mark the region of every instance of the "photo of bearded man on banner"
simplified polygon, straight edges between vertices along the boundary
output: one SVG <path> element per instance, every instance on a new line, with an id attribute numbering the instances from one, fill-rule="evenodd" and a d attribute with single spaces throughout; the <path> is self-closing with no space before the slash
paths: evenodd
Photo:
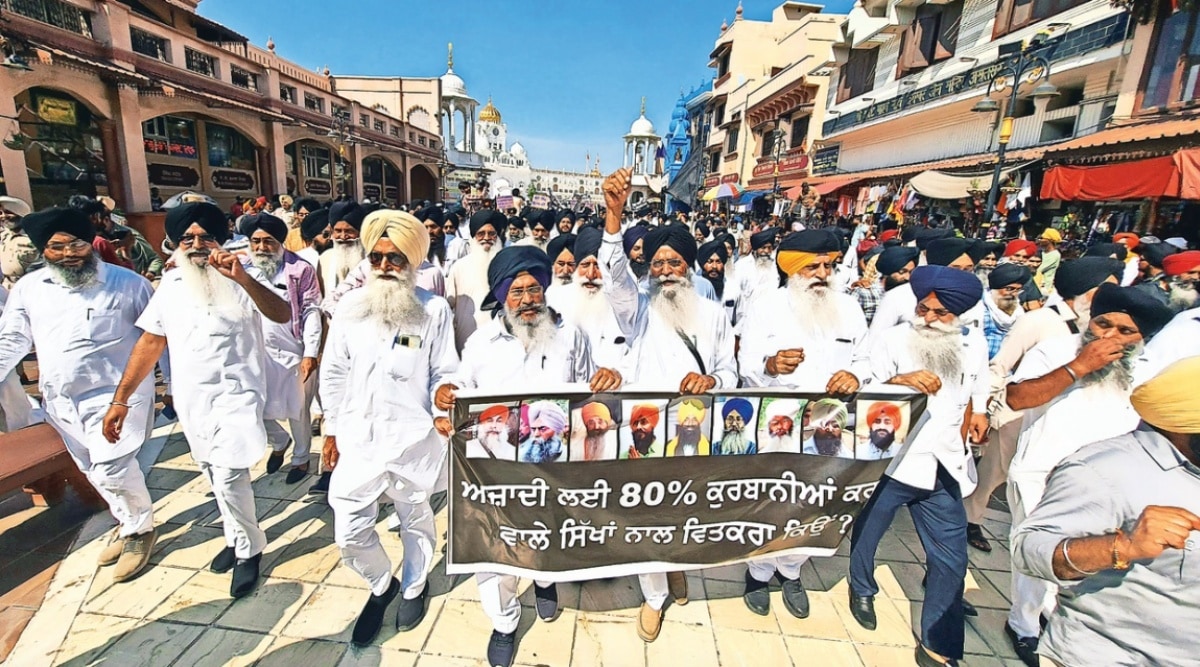
<path id="1" fill-rule="evenodd" d="M 517 403 L 471 406 L 475 419 L 468 429 L 475 437 L 466 443 L 466 454 L 468 458 L 487 458 L 508 461 L 517 461 L 516 432 L 516 415 L 514 411 Z M 475 414 L 476 407 L 480 411 Z"/>
<path id="2" fill-rule="evenodd" d="M 688 396 L 673 401 L 668 409 L 668 432 L 674 431 L 675 436 L 668 441 L 665 455 L 669 457 L 680 456 L 709 456 L 711 447 L 708 435 L 711 431 L 711 412 L 712 398 L 708 396 Z"/>
<path id="3" fill-rule="evenodd" d="M 728 397 L 717 397 L 714 409 L 720 413 L 722 419 L 714 423 L 714 442 L 711 455 L 719 456 L 756 454 L 758 450 L 754 439 L 753 426 L 758 398 Z"/>
<path id="4" fill-rule="evenodd" d="M 757 429 L 757 453 L 799 453 L 801 449 L 800 437 L 802 433 L 801 419 L 806 401 L 787 398 L 764 398 Z"/>
<path id="5" fill-rule="evenodd" d="M 571 411 L 572 429 L 570 460 L 575 462 L 582 461 L 605 461 L 617 459 L 617 428 L 620 421 L 619 401 L 611 402 L 593 398 L 573 406 Z"/>
<path id="6" fill-rule="evenodd" d="M 629 416 L 627 424 L 623 425 L 619 431 L 619 459 L 659 458 L 663 456 L 665 445 L 665 421 L 663 417 L 667 408 L 667 401 L 626 401 L 622 402 L 623 412 Z"/>
<path id="7" fill-rule="evenodd" d="M 859 401 L 858 409 L 861 416 L 857 429 L 856 458 L 863 460 L 892 459 L 905 442 L 909 422 L 908 415 L 909 409 L 907 404 L 888 401 Z"/>
<path id="8" fill-rule="evenodd" d="M 564 401 L 543 400 L 525 404 L 522 409 L 522 419 L 527 422 L 528 438 L 519 445 L 519 461 L 525 463 L 566 462 L 568 458 L 564 442 L 567 432 L 567 418 Z"/>

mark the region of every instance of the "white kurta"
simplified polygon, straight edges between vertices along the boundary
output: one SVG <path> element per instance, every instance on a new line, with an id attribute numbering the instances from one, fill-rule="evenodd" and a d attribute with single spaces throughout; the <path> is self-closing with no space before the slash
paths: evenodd
<path id="1" fill-rule="evenodd" d="M 57 283 L 48 269 L 36 270 L 15 284 L 0 322 L 0 372 L 9 373 L 35 344 L 39 355 L 39 384 L 49 421 L 57 429 L 75 460 L 96 463 L 112 461 L 137 451 L 147 438 L 155 404 L 153 375 L 146 377 L 129 399 L 131 407 L 121 436 L 116 443 L 109 443 L 102 434 L 102 422 L 140 333 L 134 323 L 153 296 L 151 283 L 130 270 L 99 262 L 96 283 L 76 290 Z"/>
<path id="2" fill-rule="evenodd" d="M 576 317 L 576 304 L 581 296 L 574 285 L 553 285 L 546 293 L 547 304 L 563 317 L 564 321 L 581 329 L 588 338 L 593 358 L 597 366 L 612 369 L 620 368 L 624 362 L 629 350 L 629 339 L 623 332 L 610 306 L 606 307 L 598 318 L 585 322 Z"/>
<path id="3" fill-rule="evenodd" d="M 869 327 L 869 337 L 873 340 L 876 335 L 898 324 L 910 322 L 915 318 L 915 311 L 918 302 L 910 284 L 906 283 L 887 291 L 879 303 Z M 976 329 L 981 329 L 984 316 L 984 307 L 982 300 L 960 317 L 964 325 Z"/>
<path id="4" fill-rule="evenodd" d="M 507 331 L 501 318 L 496 318 L 474 332 L 464 348 L 458 371 L 454 374 L 453 383 L 459 387 L 509 392 L 531 391 L 535 392 L 567 389 L 566 385 L 589 382 L 596 370 L 587 336 L 575 327 L 563 324 L 558 326 L 558 334 L 545 345 L 527 351 L 521 341 Z"/>
<path id="5" fill-rule="evenodd" d="M 475 330 L 482 327 L 491 319 L 492 313 L 480 309 L 489 291 L 487 272 L 493 255 L 488 255 L 480 251 L 472 253 L 454 263 L 447 276 L 445 284 L 446 296 L 453 311 L 456 349 L 462 351 L 468 339 Z"/>
<path id="6" fill-rule="evenodd" d="M 789 288 L 782 287 L 762 297 L 754 315 L 742 323 L 741 342 L 738 357 L 740 372 L 746 385 L 763 387 L 788 386 L 823 392 L 832 376 L 842 370 L 852 372 L 862 383 L 868 379 L 870 371 L 865 354 L 868 350 L 862 345 L 867 333 L 867 322 L 856 299 L 848 295 L 834 292 L 830 295 L 840 312 L 836 328 L 827 332 L 801 327 L 798 320 L 804 317 L 793 306 Z M 772 377 L 766 374 L 765 360 L 785 349 L 804 349 L 804 360 L 792 374 Z"/>
<path id="7" fill-rule="evenodd" d="M 1200 355 L 1200 306 L 1179 313 L 1147 343 L 1139 371 L 1139 380 L 1143 381 L 1151 379 L 1171 364 L 1187 357 Z"/>
<path id="8" fill-rule="evenodd" d="M 302 314 L 302 338 L 295 337 L 291 322 L 277 323 L 260 316 L 267 356 L 266 366 L 267 390 L 264 416 L 268 419 L 293 419 L 301 416 L 304 409 L 303 391 L 299 376 L 299 365 L 304 357 L 316 357 L 319 350 L 323 324 L 318 303 L 306 304 Z M 291 303 L 288 291 L 288 278 L 282 265 L 276 275 L 269 278 L 251 264 L 245 264 L 244 269 L 259 282 L 286 302 Z"/>
<path id="9" fill-rule="evenodd" d="M 262 421 L 266 394 L 266 354 L 259 312 L 247 293 L 239 286 L 234 287 L 240 309 L 235 317 L 224 317 L 195 302 L 184 285 L 179 270 L 166 273 L 136 325 L 148 333 L 167 337 L 172 374 L 172 389 L 177 413 L 195 460 L 228 469 L 248 469 L 262 457 L 266 436 Z"/>
<path id="10" fill-rule="evenodd" d="M 459 366 L 453 346 L 452 315 L 445 300 L 419 288 L 416 292 L 426 311 L 422 322 L 399 330 L 386 330 L 372 320 L 357 319 L 351 315 L 366 295 L 365 289 L 347 294 L 332 321 L 320 369 L 320 393 L 324 410 L 326 432 L 336 436 L 340 455 L 339 472 L 343 465 L 375 470 L 386 468 L 424 492 L 432 492 L 445 464 L 445 446 L 433 428 L 432 394 Z"/>

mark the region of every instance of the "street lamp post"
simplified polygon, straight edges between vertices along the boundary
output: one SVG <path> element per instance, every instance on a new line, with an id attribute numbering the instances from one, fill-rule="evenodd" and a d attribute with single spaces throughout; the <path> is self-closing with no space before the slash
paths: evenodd
<path id="1" fill-rule="evenodd" d="M 338 173 L 334 176 L 337 183 L 337 193 L 339 197 L 346 193 L 346 182 L 348 178 L 345 165 L 345 145 L 355 146 L 356 142 L 351 131 L 352 127 L 348 110 L 333 113 L 333 120 L 329 131 L 325 136 L 338 142 Z"/>
<path id="2" fill-rule="evenodd" d="M 1057 41 L 1048 41 L 1046 33 L 1037 33 L 1026 43 L 1008 45 L 1014 48 L 989 84 L 985 98 L 975 104 L 972 111 L 984 113 L 995 113 L 1000 110 L 996 101 L 991 98 L 992 90 L 1001 91 L 1008 83 L 1008 79 L 1012 79 L 1010 94 L 1001 115 L 998 139 L 997 159 L 988 196 L 983 224 L 990 224 L 994 215 L 999 193 L 1007 146 L 1013 131 L 1013 113 L 1018 100 L 1020 86 L 1024 83 L 1044 82 L 1035 87 L 1031 93 L 1034 100 L 1047 99 L 1058 95 L 1057 89 L 1049 82 L 1050 70 L 1049 62 L 1043 52 L 1056 45 Z M 1001 47 L 1001 54 L 1005 53 L 1005 47 Z"/>

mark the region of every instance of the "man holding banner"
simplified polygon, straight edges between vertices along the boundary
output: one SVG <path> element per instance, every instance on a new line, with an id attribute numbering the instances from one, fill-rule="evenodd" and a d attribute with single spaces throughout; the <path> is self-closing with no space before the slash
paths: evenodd
<path id="1" fill-rule="evenodd" d="M 592 358 L 587 337 L 575 327 L 562 325 L 554 320 L 545 302 L 545 290 L 551 281 L 551 264 L 548 256 L 536 247 L 516 245 L 499 251 L 487 270 L 489 290 L 482 303 L 484 310 L 500 310 L 501 314 L 473 333 L 463 349 L 462 362 L 453 379 L 437 389 L 434 402 L 440 410 L 451 410 L 458 389 L 473 389 L 510 392 L 523 390 L 532 392 L 566 384 L 588 382 L 593 393 L 615 390 L 622 384 L 621 375 L 614 370 L 597 367 Z M 511 666 L 516 650 L 515 638 L 521 612 L 517 577 L 493 573 L 476 574 L 482 606 L 492 621 L 494 629 L 487 648 L 489 665 Z M 552 582 L 535 581 L 536 606 L 539 616 L 546 621 L 554 620 L 558 610 L 557 590 Z"/>

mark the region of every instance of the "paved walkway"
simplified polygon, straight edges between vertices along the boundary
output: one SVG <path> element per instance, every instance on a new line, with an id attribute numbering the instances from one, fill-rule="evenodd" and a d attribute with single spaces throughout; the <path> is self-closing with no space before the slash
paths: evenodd
<path id="1" fill-rule="evenodd" d="M 22 667 L 49 665 L 178 666 L 271 665 L 443 667 L 481 665 L 491 624 L 480 608 L 473 577 L 448 577 L 440 561 L 431 576 L 432 598 L 426 620 L 415 630 L 398 635 L 386 626 L 374 646 L 360 652 L 349 647 L 350 630 L 367 592 L 361 580 L 341 564 L 332 534 L 332 513 L 324 503 L 304 496 L 310 481 L 287 487 L 281 474 L 265 476 L 265 459 L 254 472 L 259 517 L 270 541 L 263 559 L 264 578 L 255 594 L 235 603 L 228 597 L 229 575 L 210 574 L 206 567 L 223 545 L 217 509 L 176 425 L 155 431 L 166 443 L 148 477 L 160 533 L 153 566 L 132 583 L 112 584 L 111 569 L 95 566 L 111 519 L 98 514 L 59 566 L 42 605 L 29 622 L 5 664 Z M 660 639 L 649 646 L 636 637 L 635 618 L 641 596 L 632 577 L 559 586 L 564 612 L 550 625 L 536 620 L 531 591 L 525 590 L 517 663 L 529 666 L 805 666 L 911 665 L 921 604 L 922 550 L 907 514 L 902 512 L 880 548 L 878 630 L 866 632 L 851 617 L 847 606 L 846 545 L 836 557 L 813 560 L 802 572 L 813 608 L 810 618 L 798 621 L 786 612 L 776 587 L 772 594 L 772 614 L 763 618 L 746 611 L 741 599 L 744 565 L 711 568 L 689 576 L 691 603 L 668 607 Z M 986 528 L 1002 538 L 991 555 L 972 551 L 965 597 L 981 609 L 980 618 L 968 620 L 965 664 L 975 667 L 1020 666 L 1003 633 L 1008 588 L 1007 514 L 992 512 Z M 389 552 L 398 563 L 402 544 L 381 519 L 378 529 Z M 445 509 L 438 516 L 439 533 L 446 531 Z"/>

